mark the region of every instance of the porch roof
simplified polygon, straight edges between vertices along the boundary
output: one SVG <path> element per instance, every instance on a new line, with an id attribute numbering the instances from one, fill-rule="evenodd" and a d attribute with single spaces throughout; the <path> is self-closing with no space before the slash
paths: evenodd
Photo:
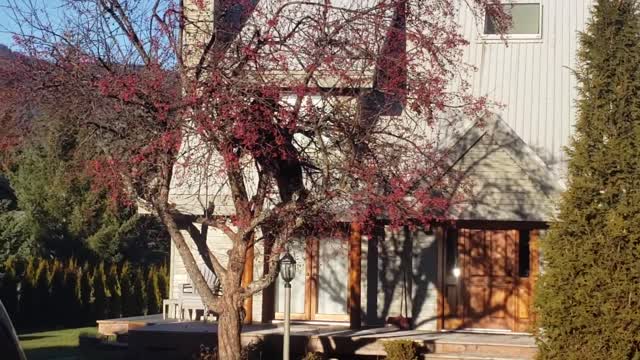
<path id="1" fill-rule="evenodd" d="M 565 188 L 564 183 L 526 143 L 497 115 L 492 115 L 473 125 L 455 142 L 450 151 L 450 171 L 460 172 L 459 182 L 451 195 L 463 193 L 463 200 L 453 206 L 450 211 L 450 218 L 458 220 L 507 221 L 526 221 L 547 222 L 553 219 L 556 210 L 555 201 Z"/>

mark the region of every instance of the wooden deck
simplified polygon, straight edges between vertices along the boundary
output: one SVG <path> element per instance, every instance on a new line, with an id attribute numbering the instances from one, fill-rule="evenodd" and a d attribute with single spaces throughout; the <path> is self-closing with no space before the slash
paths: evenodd
<path id="1" fill-rule="evenodd" d="M 534 340 L 531 336 L 520 334 L 490 334 L 455 332 L 446 332 L 404 331 L 391 327 L 351 330 L 343 323 L 337 323 L 332 325 L 292 324 L 292 354 L 303 354 L 309 352 L 320 352 L 339 359 L 376 358 L 384 356 L 383 342 L 400 339 L 411 339 L 419 345 L 422 359 L 507 360 L 528 360 L 534 358 L 536 351 Z M 99 322 L 102 329 L 101 334 L 105 331 L 120 333 L 127 332 L 126 338 L 129 346 L 129 359 L 178 359 L 191 358 L 199 350 L 201 345 L 212 347 L 216 344 L 217 325 L 213 323 L 193 322 L 180 322 L 176 320 L 163 320 L 158 316 L 106 320 Z M 267 324 L 265 325 L 251 325 L 243 327 L 242 340 L 244 345 L 255 343 L 259 344 L 265 355 L 282 354 L 282 324 Z"/>

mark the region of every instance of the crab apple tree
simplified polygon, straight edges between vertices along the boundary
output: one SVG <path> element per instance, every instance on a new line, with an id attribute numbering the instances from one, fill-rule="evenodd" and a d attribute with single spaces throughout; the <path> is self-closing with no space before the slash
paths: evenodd
<path id="1" fill-rule="evenodd" d="M 509 24 L 498 0 L 317 0 L 305 1 L 283 0 L 66 0 L 52 21 L 30 2 L 9 1 L 10 12 L 22 31 L 14 36 L 22 56 L 4 68 L 7 74 L 19 80 L 11 86 L 16 104 L 22 102 L 63 114 L 85 133 L 92 152 L 86 168 L 121 201 L 134 201 L 157 214 L 167 229 L 197 291 L 208 308 L 219 314 L 218 346 L 220 359 L 238 359 L 241 355 L 240 335 L 244 302 L 273 283 L 278 273 L 278 260 L 289 242 L 299 236 L 319 236 L 342 220 L 363 224 L 366 231 L 380 218 L 393 225 L 426 226 L 444 216 L 454 200 L 448 194 L 457 181 L 433 135 L 438 124 L 460 117 L 481 117 L 487 105 L 485 99 L 472 96 L 467 78 L 472 69 L 461 60 L 466 43 L 456 19 L 461 6 L 469 7 L 478 17 L 488 13 L 501 30 Z M 206 228 L 225 233 L 231 244 L 224 260 L 206 245 Z M 255 279 L 247 276 L 248 263 L 259 242 L 264 244 L 265 271 Z M 184 211 L 175 201 L 175 193 L 193 193 L 199 210 Z M 213 290 L 198 265 L 201 260 L 218 276 L 222 291 Z M 191 252 L 183 229 L 191 233 L 199 251 Z"/>

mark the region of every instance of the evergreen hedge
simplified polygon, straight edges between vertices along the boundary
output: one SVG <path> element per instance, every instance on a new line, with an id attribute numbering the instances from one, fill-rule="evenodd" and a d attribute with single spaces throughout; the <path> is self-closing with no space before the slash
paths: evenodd
<path id="1" fill-rule="evenodd" d="M 562 198 L 558 219 L 541 243 L 544 260 L 543 273 L 538 284 L 535 301 L 539 332 L 537 336 L 541 359 L 589 360 L 594 359 L 640 359 L 640 16 L 636 0 L 597 0 L 591 20 L 581 37 L 577 72 L 579 97 L 576 135 L 568 151 L 568 188 Z"/>
<path id="2" fill-rule="evenodd" d="M 64 261 L 40 259 L 30 259 L 25 262 L 10 258 L 0 266 L 0 299 L 7 309 L 17 329 L 29 329 L 71 327 L 91 324 L 100 319 L 143 315 L 161 312 L 161 303 L 168 293 L 167 270 L 166 266 L 137 266 L 126 262 L 121 265 L 100 263 L 79 265 L 75 260 Z"/>

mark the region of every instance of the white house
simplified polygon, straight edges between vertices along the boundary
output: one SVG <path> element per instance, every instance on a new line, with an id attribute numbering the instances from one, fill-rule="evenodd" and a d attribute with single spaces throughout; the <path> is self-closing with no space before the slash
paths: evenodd
<path id="1" fill-rule="evenodd" d="M 428 330 L 485 329 L 518 332 L 526 331 L 532 322 L 531 304 L 533 287 L 539 271 L 538 240 L 552 219 L 558 194 L 562 191 L 566 160 L 563 148 L 569 144 L 575 120 L 576 78 L 572 75 L 578 44 L 578 32 L 582 31 L 589 16 L 593 0 L 517 0 L 505 2 L 513 22 L 505 43 L 495 32 L 489 20 L 479 21 L 465 8 L 463 0 L 458 0 L 460 6 L 459 21 L 470 44 L 465 51 L 466 61 L 478 67 L 472 78 L 474 94 L 485 95 L 503 106 L 482 126 L 472 126 L 452 142 L 451 166 L 464 172 L 473 185 L 474 196 L 452 216 L 453 225 L 437 226 L 428 232 L 392 231 L 382 229 L 375 237 L 359 239 L 362 254 L 354 266 L 346 243 L 309 241 L 293 249 L 300 268 L 293 284 L 292 318 L 301 321 L 330 321 L 347 322 L 354 319 L 367 326 L 383 325 L 389 317 L 401 315 L 411 318 L 412 327 Z M 282 306 L 281 286 L 278 282 L 274 288 L 255 295 L 247 313 L 247 319 L 259 323 L 280 319 Z M 170 275 L 172 299 L 197 299 L 178 253 L 172 246 Z M 201 189 L 186 191 L 181 187 L 171 195 L 178 208 L 188 210 L 195 198 L 201 199 Z M 224 260 L 229 243 L 223 234 L 210 230 L 206 233 L 208 246 Z M 362 273 L 362 284 L 349 284 L 347 273 L 357 270 Z M 360 299 L 358 315 L 347 306 L 349 297 Z M 255 278 L 262 272 L 261 258 L 257 254 L 253 268 Z"/>

